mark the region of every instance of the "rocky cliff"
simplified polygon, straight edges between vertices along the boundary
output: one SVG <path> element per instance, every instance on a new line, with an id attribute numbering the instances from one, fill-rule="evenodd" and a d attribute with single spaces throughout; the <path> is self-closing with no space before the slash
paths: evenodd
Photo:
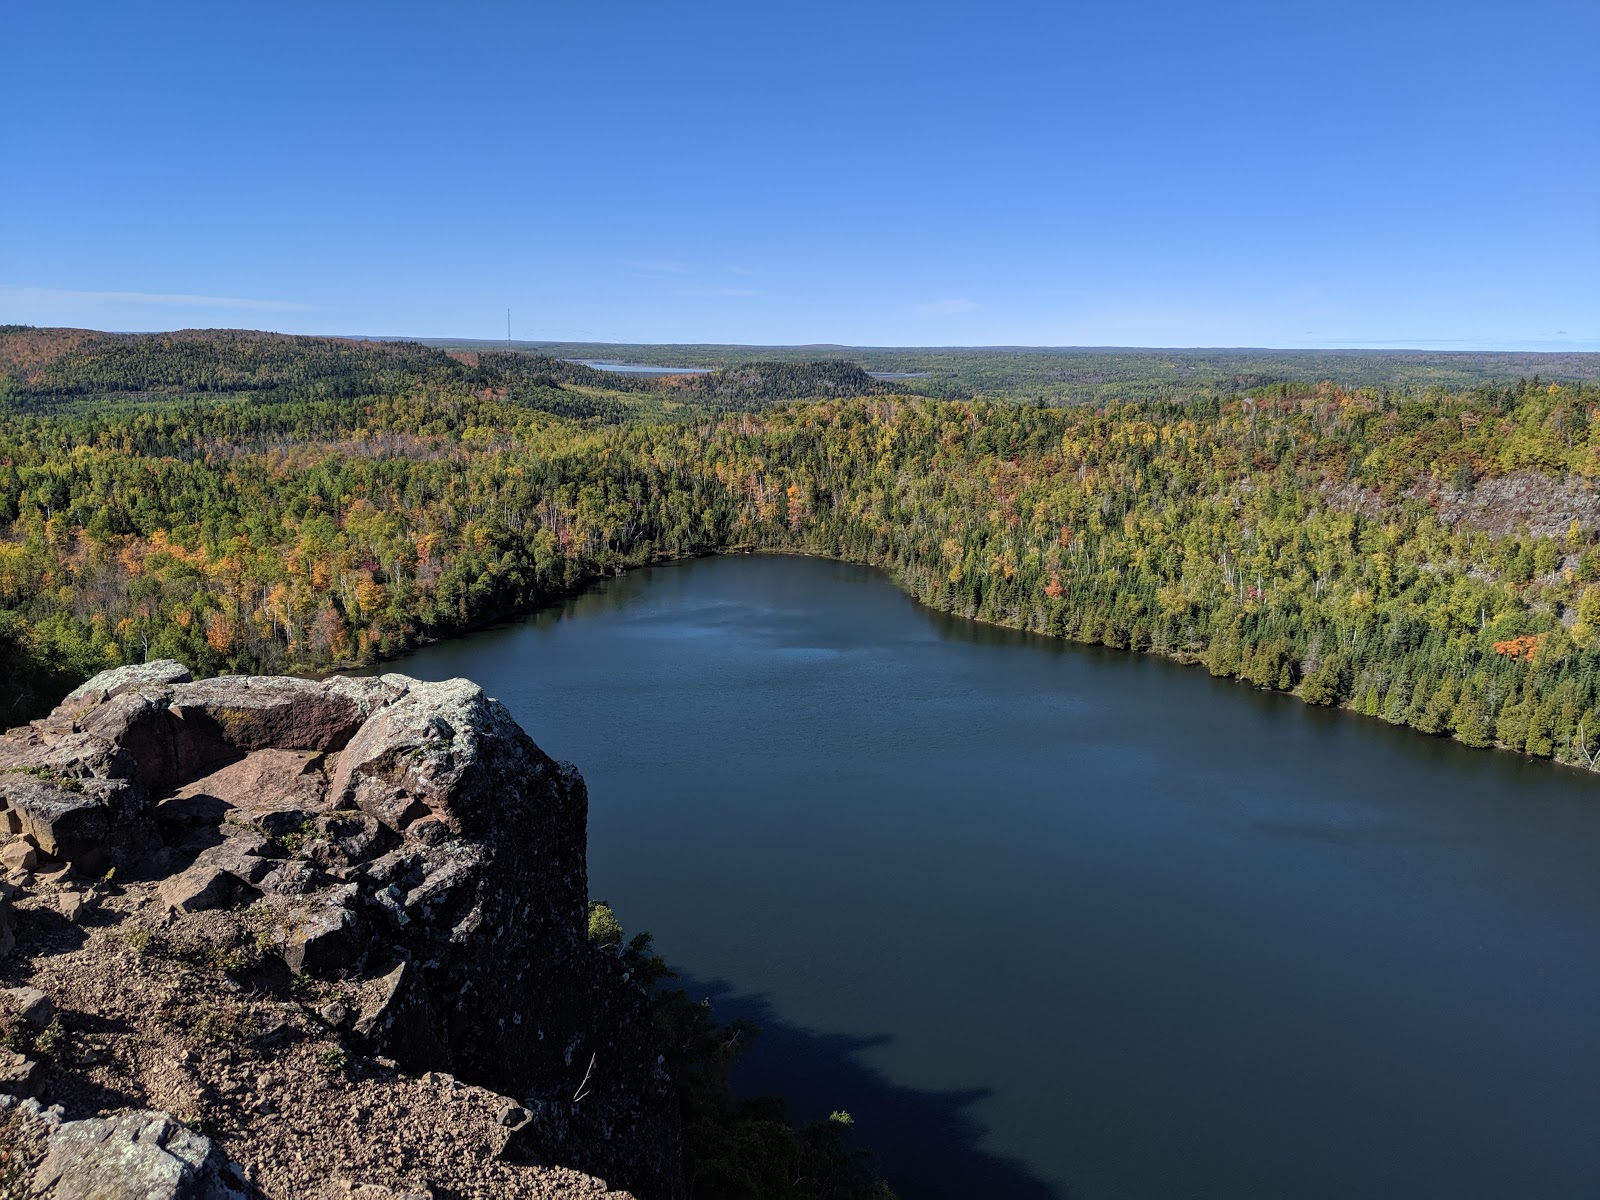
<path id="1" fill-rule="evenodd" d="M 588 1196 L 625 1188 L 643 1200 L 675 1200 L 683 1194 L 675 1098 L 655 1045 L 645 992 L 587 938 L 586 791 L 576 771 L 545 756 L 498 703 L 464 680 L 427 684 L 393 674 L 374 679 L 220 678 L 194 682 L 179 663 L 158 662 L 104 673 L 73 693 L 48 717 L 0 737 L 0 817 L 11 835 L 0 852 L 0 985 L 0 1135 L 12 1149 L 0 1196 Z M 114 1181 L 147 1176 L 167 1190 L 117 1191 Z"/>

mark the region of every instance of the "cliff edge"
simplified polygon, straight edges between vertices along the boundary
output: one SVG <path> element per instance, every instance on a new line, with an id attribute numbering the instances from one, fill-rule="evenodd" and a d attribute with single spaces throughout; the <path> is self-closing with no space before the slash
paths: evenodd
<path id="1" fill-rule="evenodd" d="M 587 938 L 586 793 L 578 772 L 545 756 L 499 703 L 465 680 L 227 677 L 195 681 L 174 661 L 109 670 L 73 692 L 47 717 L 0 737 L 0 871 L 0 1136 L 12 1153 L 0 1171 L 0 1196 L 361 1197 L 603 1196 L 622 1188 L 643 1200 L 678 1200 L 683 1191 L 676 1098 L 657 1048 L 645 992 Z"/>

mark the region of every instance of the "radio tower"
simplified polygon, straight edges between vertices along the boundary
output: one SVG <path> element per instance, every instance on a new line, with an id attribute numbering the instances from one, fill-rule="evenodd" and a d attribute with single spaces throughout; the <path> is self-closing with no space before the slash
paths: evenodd
<path id="1" fill-rule="evenodd" d="M 508 307 L 507 314 L 507 345 L 508 353 L 511 349 L 511 311 Z"/>

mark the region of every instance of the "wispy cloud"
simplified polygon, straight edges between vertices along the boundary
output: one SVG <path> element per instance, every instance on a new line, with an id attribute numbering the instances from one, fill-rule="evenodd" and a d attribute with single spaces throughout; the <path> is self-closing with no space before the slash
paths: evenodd
<path id="1" fill-rule="evenodd" d="M 731 273 L 742 276 L 751 276 L 755 274 L 754 270 L 741 266 L 729 264 L 725 269 Z"/>
<path id="2" fill-rule="evenodd" d="M 746 297 L 755 296 L 762 293 L 754 289 L 733 287 L 696 287 L 678 289 L 676 294 L 688 297 Z"/>
<path id="3" fill-rule="evenodd" d="M 971 300 L 960 298 L 948 298 L 917 305 L 914 311 L 920 316 L 950 316 L 975 310 L 980 306 Z"/>
<path id="4" fill-rule="evenodd" d="M 0 299 L 25 303 L 44 303 L 61 302 L 217 309 L 286 311 L 305 311 L 313 307 L 302 303 L 267 299 L 124 291 L 92 291 L 31 287 L 0 284 Z"/>

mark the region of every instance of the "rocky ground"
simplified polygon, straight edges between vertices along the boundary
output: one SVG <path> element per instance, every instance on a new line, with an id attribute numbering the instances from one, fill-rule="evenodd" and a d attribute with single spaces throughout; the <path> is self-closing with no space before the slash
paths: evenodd
<path id="1" fill-rule="evenodd" d="M 0 1197 L 597 1197 L 611 1195 L 604 1178 L 650 1199 L 681 1196 L 671 1092 L 653 1049 L 641 993 L 583 936 L 582 781 L 541 754 L 496 703 L 466 682 L 427 686 L 392 675 L 372 681 L 215 680 L 192 684 L 177 664 L 154 664 L 105 674 L 68 698 L 51 717 L 0 738 L 0 869 Z"/>
<path id="2" fill-rule="evenodd" d="M 1519 471 L 1482 479 L 1462 490 L 1453 480 L 1424 476 L 1404 493 L 1405 498 L 1430 504 L 1445 527 L 1463 526 L 1500 539 L 1526 530 L 1531 537 L 1564 537 L 1574 522 L 1587 534 L 1600 527 L 1600 496 L 1589 481 L 1573 477 L 1558 479 L 1533 471 Z M 1375 518 L 1383 515 L 1390 507 L 1381 492 L 1347 481 L 1322 485 L 1321 492 L 1333 507 Z"/>

